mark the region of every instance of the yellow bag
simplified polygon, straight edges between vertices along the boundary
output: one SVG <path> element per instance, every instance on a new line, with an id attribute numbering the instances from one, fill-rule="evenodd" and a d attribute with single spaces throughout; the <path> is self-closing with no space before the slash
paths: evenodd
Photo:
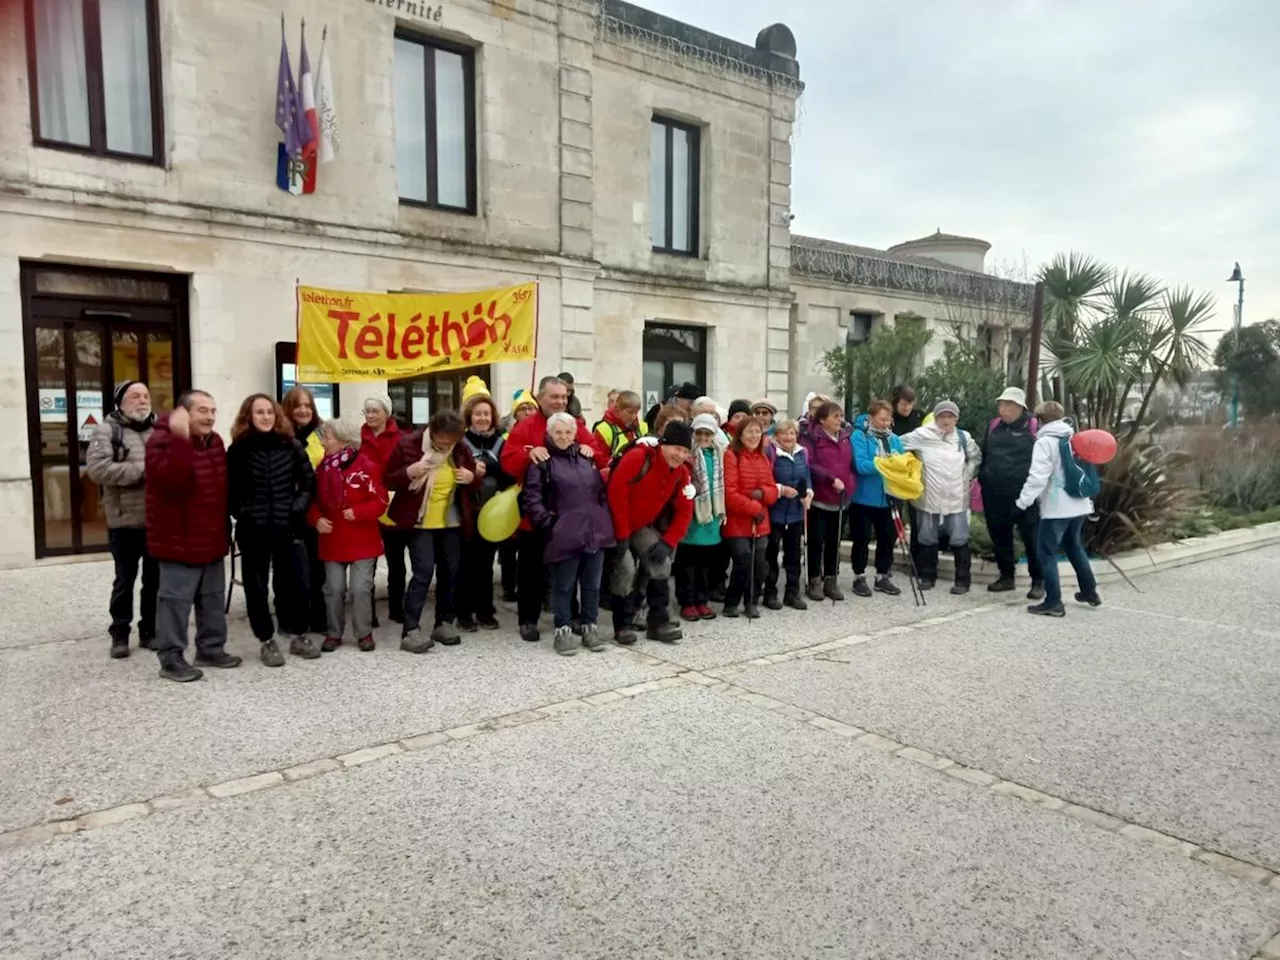
<path id="1" fill-rule="evenodd" d="M 479 514 L 478 527 L 481 536 L 489 542 L 500 543 L 513 535 L 519 526 L 520 518 L 518 499 L 521 487 L 513 486 L 496 494 L 484 505 Z"/>
<path id="2" fill-rule="evenodd" d="M 923 495 L 922 462 L 911 453 L 903 453 L 875 457 L 874 465 L 883 478 L 886 491 L 890 497 L 908 501 L 914 501 Z"/>

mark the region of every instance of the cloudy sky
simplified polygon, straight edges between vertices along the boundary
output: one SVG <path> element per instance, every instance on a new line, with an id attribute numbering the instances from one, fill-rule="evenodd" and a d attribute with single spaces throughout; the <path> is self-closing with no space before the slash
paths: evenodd
<path id="1" fill-rule="evenodd" d="M 1055 253 L 1072 249 L 1214 295 L 1219 300 L 1213 327 L 1230 326 L 1235 288 L 1223 282 L 1238 259 L 1246 276 L 1245 322 L 1280 316 L 1280 0 L 844 0 L 638 0 L 648 8 L 748 43 L 764 25 L 783 19 L 795 34 L 805 90 L 793 172 L 794 229 L 800 233 L 881 247 L 941 230 L 984 238 L 994 245 L 987 261 L 1036 268 Z"/>

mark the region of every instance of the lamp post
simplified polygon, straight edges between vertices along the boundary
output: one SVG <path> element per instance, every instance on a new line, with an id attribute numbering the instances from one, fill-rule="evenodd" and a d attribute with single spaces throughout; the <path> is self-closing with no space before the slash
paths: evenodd
<path id="1" fill-rule="evenodd" d="M 1244 286 L 1245 279 L 1239 263 L 1235 262 L 1232 274 L 1226 281 L 1238 284 L 1238 298 L 1235 306 L 1234 329 L 1234 346 L 1233 361 L 1238 355 L 1242 321 Z M 1239 408 L 1239 377 L 1238 370 L 1233 369 L 1232 378 L 1232 394 L 1230 410 L 1230 424 L 1233 429 L 1238 426 Z"/>

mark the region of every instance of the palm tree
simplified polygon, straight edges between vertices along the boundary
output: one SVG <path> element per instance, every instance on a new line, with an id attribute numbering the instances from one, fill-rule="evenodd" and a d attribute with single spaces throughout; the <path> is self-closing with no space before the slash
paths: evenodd
<path id="1" fill-rule="evenodd" d="M 1149 350 L 1152 364 L 1150 381 L 1129 434 L 1130 439 L 1135 435 L 1145 416 L 1155 390 L 1163 378 L 1169 377 L 1181 387 L 1185 387 L 1191 376 L 1210 359 L 1210 348 L 1195 334 L 1198 329 L 1213 317 L 1214 299 L 1207 294 L 1198 294 L 1186 287 L 1165 292 L 1163 300 L 1163 311 L 1153 331 Z"/>
<path id="2" fill-rule="evenodd" d="M 1039 277 L 1045 284 L 1045 312 L 1044 345 L 1053 358 L 1056 372 L 1056 388 L 1053 395 L 1066 402 L 1063 366 L 1073 353 L 1079 328 L 1088 317 L 1105 311 L 1105 289 L 1115 275 L 1112 268 L 1089 256 L 1074 251 L 1067 254 L 1059 254 L 1041 269 Z M 1073 404 L 1073 414 L 1079 415 L 1079 409 Z"/>

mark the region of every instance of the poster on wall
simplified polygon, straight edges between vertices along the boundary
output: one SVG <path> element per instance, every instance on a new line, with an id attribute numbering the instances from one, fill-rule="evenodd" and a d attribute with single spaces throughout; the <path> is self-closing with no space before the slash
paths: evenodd
<path id="1" fill-rule="evenodd" d="M 538 283 L 530 283 L 518 286 L 470 293 L 399 294 L 365 293 L 301 286 L 297 287 L 297 375 L 304 381 L 354 382 L 377 379 L 399 379 L 487 364 L 535 360 L 538 316 Z"/>
<path id="2" fill-rule="evenodd" d="M 303 382 L 301 385 L 310 390 L 315 400 L 316 411 L 322 420 L 329 420 L 334 418 L 334 395 L 337 387 L 331 383 L 317 383 Z M 281 398 L 298 383 L 296 376 L 296 365 L 292 363 L 285 363 L 280 366 Z"/>

